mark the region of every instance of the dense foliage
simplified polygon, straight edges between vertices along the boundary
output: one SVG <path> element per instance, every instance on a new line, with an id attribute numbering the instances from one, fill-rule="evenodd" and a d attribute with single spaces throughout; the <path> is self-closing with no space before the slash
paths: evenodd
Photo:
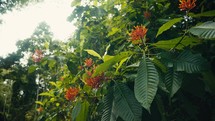
<path id="1" fill-rule="evenodd" d="M 1 102 L 0 109 L 2 117 L 9 120 L 15 120 L 66 121 L 98 121 L 96 120 L 108 121 L 211 121 L 215 120 L 215 41 L 215 24 L 214 20 L 215 12 L 214 7 L 215 1 L 211 0 L 130 0 L 73 0 L 72 5 L 75 9 L 68 18 L 69 21 L 75 21 L 77 28 L 76 32 L 72 38 L 67 42 L 54 41 L 48 27 L 45 23 L 42 23 L 31 37 L 17 43 L 18 51 L 0 60 L 1 81 L 0 85 L 2 94 L 0 96 Z M 28 58 L 24 64 L 23 58 Z"/>

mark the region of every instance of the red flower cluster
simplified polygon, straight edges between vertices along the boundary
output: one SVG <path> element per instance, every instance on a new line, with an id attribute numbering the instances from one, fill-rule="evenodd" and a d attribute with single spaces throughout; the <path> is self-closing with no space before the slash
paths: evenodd
<path id="1" fill-rule="evenodd" d="M 144 18 L 148 20 L 150 19 L 151 15 L 152 14 L 148 11 L 145 11 L 144 14 Z"/>
<path id="2" fill-rule="evenodd" d="M 39 107 L 38 109 L 37 107 L 37 112 L 39 112 L 39 113 L 43 111 L 43 107 Z"/>
<path id="3" fill-rule="evenodd" d="M 33 55 L 32 56 L 32 60 L 35 62 L 40 62 L 43 57 L 43 54 L 41 50 L 36 49 Z"/>
<path id="4" fill-rule="evenodd" d="M 91 67 L 93 64 L 93 60 L 91 58 L 87 58 L 89 59 L 86 59 L 84 63 L 86 65 L 84 66 Z"/>
<path id="5" fill-rule="evenodd" d="M 65 96 L 66 99 L 70 101 L 71 99 L 71 101 L 75 100 L 75 98 L 77 95 L 79 91 L 79 89 L 77 88 L 69 87 L 71 88 L 67 89 Z"/>
<path id="6" fill-rule="evenodd" d="M 142 38 L 143 40 L 146 34 L 148 29 L 146 28 L 144 27 L 146 26 L 136 26 L 134 30 L 133 29 L 130 35 L 132 44 L 141 44 L 142 42 Z"/>
<path id="7" fill-rule="evenodd" d="M 188 11 L 192 9 L 196 6 L 195 2 L 197 1 L 195 0 L 179 0 L 180 4 L 179 3 L 179 8 L 182 10 L 187 10 Z"/>
<path id="8" fill-rule="evenodd" d="M 90 77 L 92 76 L 92 72 L 90 72 L 88 71 L 87 73 L 89 77 L 87 78 L 86 78 L 85 82 L 87 83 L 85 84 L 93 88 L 99 88 L 100 85 L 104 79 L 104 74 L 99 75 L 94 77 Z"/>

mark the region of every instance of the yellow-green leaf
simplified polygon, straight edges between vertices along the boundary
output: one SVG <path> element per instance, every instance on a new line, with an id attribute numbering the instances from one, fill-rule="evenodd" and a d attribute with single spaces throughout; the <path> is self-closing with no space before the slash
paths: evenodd
<path id="1" fill-rule="evenodd" d="M 35 101 L 35 103 L 43 106 L 44 105 L 43 102 L 39 101 Z"/>
<path id="2" fill-rule="evenodd" d="M 164 24 L 160 27 L 156 36 L 157 37 L 165 31 L 171 28 L 175 23 L 179 22 L 184 18 L 176 18 L 171 20 L 170 20 Z"/>
<path id="3" fill-rule="evenodd" d="M 110 67 L 124 59 L 134 54 L 134 52 L 128 51 L 124 52 L 122 52 L 112 58 L 105 62 L 99 65 L 98 66 L 95 70 L 95 73 L 92 75 L 95 76 L 104 72 L 110 68 Z"/>
<path id="4" fill-rule="evenodd" d="M 98 57 L 100 59 L 102 59 L 100 55 L 96 52 L 93 50 L 87 49 L 83 50 L 85 51 L 89 54 L 93 56 Z"/>
<path id="5" fill-rule="evenodd" d="M 38 67 L 33 65 L 28 68 L 28 72 L 29 74 L 34 72 L 36 69 Z"/>
<path id="6" fill-rule="evenodd" d="M 45 96 L 54 97 L 54 95 L 48 92 L 44 92 L 39 94 L 41 96 Z"/>

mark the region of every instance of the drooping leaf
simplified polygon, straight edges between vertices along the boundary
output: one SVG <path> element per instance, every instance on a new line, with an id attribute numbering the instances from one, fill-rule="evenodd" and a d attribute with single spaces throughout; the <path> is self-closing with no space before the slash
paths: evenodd
<path id="1" fill-rule="evenodd" d="M 103 59 L 102 58 L 98 53 L 93 50 L 87 49 L 85 49 L 86 52 L 91 55 L 99 58 L 99 59 Z"/>
<path id="2" fill-rule="evenodd" d="M 208 17 L 215 16 L 215 10 L 211 10 L 213 11 L 208 11 L 197 14 L 190 14 L 191 17 Z"/>
<path id="3" fill-rule="evenodd" d="M 35 103 L 43 106 L 45 104 L 43 102 L 39 101 L 35 101 Z"/>
<path id="4" fill-rule="evenodd" d="M 77 115 L 76 120 L 77 121 L 87 121 L 88 117 L 89 108 L 90 104 L 86 101 L 84 101 L 81 105 L 81 110 L 79 114 Z"/>
<path id="5" fill-rule="evenodd" d="M 184 51 L 176 58 L 174 63 L 174 67 L 176 71 L 184 71 L 188 73 L 191 73 L 200 72 L 206 69 L 207 68 L 207 64 L 205 59 L 199 54 L 192 54 L 191 51 L 186 50 Z"/>
<path id="6" fill-rule="evenodd" d="M 72 120 L 75 120 L 79 113 L 80 113 L 81 109 L 81 103 L 79 102 L 77 102 L 72 111 Z"/>
<path id="7" fill-rule="evenodd" d="M 215 22 L 209 21 L 207 22 L 206 22 L 198 26 L 193 27 L 190 29 L 189 30 L 191 33 L 201 38 L 206 39 L 214 39 L 215 37 Z"/>
<path id="8" fill-rule="evenodd" d="M 39 94 L 41 96 L 45 96 L 54 97 L 54 94 L 48 92 L 44 92 Z"/>
<path id="9" fill-rule="evenodd" d="M 110 88 L 108 93 L 107 94 L 104 99 L 104 107 L 102 116 L 101 121 L 116 121 L 117 117 L 115 113 L 115 111 L 114 107 L 115 109 L 113 99 L 114 99 L 113 90 L 114 89 Z"/>
<path id="10" fill-rule="evenodd" d="M 156 37 L 157 37 L 165 31 L 171 28 L 175 23 L 179 22 L 184 18 L 177 18 L 173 19 L 167 22 L 160 27 L 157 33 Z"/>
<path id="11" fill-rule="evenodd" d="M 134 53 L 130 51 L 125 51 L 127 52 L 122 52 L 115 56 L 103 63 L 99 65 L 98 66 L 95 70 L 94 74 L 92 75 L 95 76 L 103 72 L 104 72 L 110 68 L 110 67 L 124 59 L 132 55 L 133 53 L 134 55 Z"/>
<path id="12" fill-rule="evenodd" d="M 114 100 L 116 111 L 116 112 L 123 120 L 128 121 L 141 121 L 142 113 L 142 108 L 140 104 L 136 99 L 133 92 L 124 84 L 122 83 L 118 83 L 117 85 L 116 83 L 114 94 Z"/>
<path id="13" fill-rule="evenodd" d="M 191 46 L 191 47 L 200 43 L 200 40 L 198 38 L 185 36 L 184 38 L 180 37 L 169 40 L 161 40 L 156 43 L 153 43 L 152 45 L 158 48 L 165 49 L 163 50 L 168 50 L 174 48 L 177 43 L 182 39 L 183 39 L 180 43 L 176 48 L 176 49 L 180 50 L 187 46 Z"/>
<path id="14" fill-rule="evenodd" d="M 166 87 L 170 94 L 170 97 L 173 97 L 176 92 L 178 91 L 181 86 L 182 81 L 182 77 L 180 73 L 181 72 L 177 72 L 172 69 L 174 68 L 169 68 L 167 74 L 165 76 L 165 83 Z"/>
<path id="15" fill-rule="evenodd" d="M 156 94 L 158 86 L 159 80 L 159 76 L 157 71 L 154 65 L 150 60 L 149 58 L 145 57 L 141 60 L 139 67 L 137 74 L 137 75 L 134 86 L 134 90 L 136 99 L 140 102 L 143 107 L 150 112 L 150 107 L 153 100 Z"/>

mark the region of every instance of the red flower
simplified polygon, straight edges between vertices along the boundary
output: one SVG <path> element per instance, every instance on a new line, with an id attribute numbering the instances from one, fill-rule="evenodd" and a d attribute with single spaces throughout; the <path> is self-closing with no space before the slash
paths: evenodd
<path id="1" fill-rule="evenodd" d="M 146 26 L 136 26 L 134 30 L 133 29 L 130 35 L 132 44 L 141 44 L 142 42 L 142 38 L 143 40 L 145 36 L 148 29 L 146 28 L 144 27 Z"/>
<path id="2" fill-rule="evenodd" d="M 40 62 L 43 57 L 43 54 L 41 50 L 36 49 L 33 55 L 32 56 L 33 61 L 36 62 Z"/>
<path id="3" fill-rule="evenodd" d="M 65 97 L 67 100 L 71 100 L 71 101 L 75 100 L 75 98 L 77 95 L 79 91 L 79 89 L 77 88 L 69 87 L 71 88 L 67 89 L 65 96 Z"/>
<path id="4" fill-rule="evenodd" d="M 148 20 L 150 19 L 151 15 L 152 14 L 148 11 L 145 11 L 144 14 L 144 18 Z"/>
<path id="5" fill-rule="evenodd" d="M 39 113 L 43 111 L 43 107 L 39 107 L 38 109 L 37 107 L 37 110 Z"/>
<path id="6" fill-rule="evenodd" d="M 93 65 L 93 61 L 90 57 L 89 59 L 86 59 L 84 63 L 86 65 L 84 66 L 91 67 Z"/>
<path id="7" fill-rule="evenodd" d="M 86 85 L 87 85 L 93 88 L 99 88 L 99 87 L 101 83 L 104 79 L 104 75 L 103 74 L 95 77 L 91 77 L 86 79 Z"/>
<path id="8" fill-rule="evenodd" d="M 180 4 L 179 3 L 179 8 L 182 10 L 188 10 L 188 11 L 192 9 L 196 6 L 195 2 L 197 1 L 195 0 L 179 0 Z"/>

